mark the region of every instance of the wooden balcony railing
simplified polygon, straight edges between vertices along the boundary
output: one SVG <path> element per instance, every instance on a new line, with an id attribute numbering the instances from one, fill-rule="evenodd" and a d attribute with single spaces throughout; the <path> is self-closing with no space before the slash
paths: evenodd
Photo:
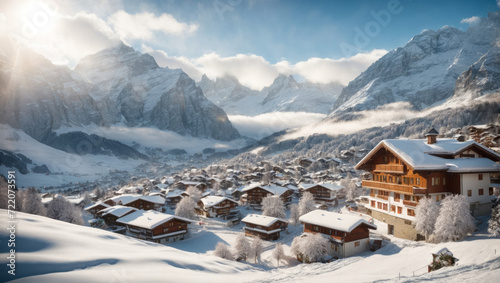
<path id="1" fill-rule="evenodd" d="M 411 206 L 416 207 L 418 203 L 419 202 L 410 201 L 406 200 L 403 200 L 403 204 L 407 206 Z"/>
<path id="2" fill-rule="evenodd" d="M 382 189 L 399 192 L 410 194 L 416 194 L 414 193 L 421 194 L 425 194 L 425 189 L 418 189 L 413 187 L 415 186 L 407 185 L 403 185 L 388 183 L 374 181 L 364 180 L 362 182 L 362 186 L 364 187 L 376 189 Z"/>
<path id="3" fill-rule="evenodd" d="M 370 197 L 375 197 L 375 194 L 374 193 L 370 193 Z"/>
<path id="4" fill-rule="evenodd" d="M 403 174 L 404 172 L 403 165 L 382 164 L 381 164 L 377 164 L 376 163 L 374 172 L 386 172 L 399 173 Z"/>
<path id="5" fill-rule="evenodd" d="M 384 200 L 388 200 L 388 196 L 382 195 L 377 195 L 377 198 L 384 199 Z"/>

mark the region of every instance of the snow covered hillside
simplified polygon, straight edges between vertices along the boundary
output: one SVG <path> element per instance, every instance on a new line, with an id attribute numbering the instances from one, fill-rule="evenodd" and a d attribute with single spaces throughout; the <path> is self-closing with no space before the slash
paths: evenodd
<path id="1" fill-rule="evenodd" d="M 70 224 L 38 216 L 17 212 L 16 251 L 17 263 L 15 279 L 2 274 L 2 278 L 14 282 L 195 282 L 331 282 L 332 278 L 340 281 L 359 282 L 414 282 L 425 281 L 448 282 L 494 282 L 500 275 L 500 240 L 486 234 L 486 218 L 479 226 L 480 232 L 460 242 L 453 243 L 431 244 L 394 239 L 376 252 L 366 252 L 354 257 L 338 260 L 330 263 L 300 264 L 291 256 L 289 240 L 285 235 L 285 249 L 290 267 L 275 268 L 271 259 L 272 245 L 264 251 L 262 264 L 242 263 L 220 259 L 210 254 L 217 240 L 232 244 L 239 230 L 220 226 L 210 228 L 209 232 L 199 233 L 189 239 L 171 244 L 173 247 L 152 243 L 97 229 Z M 459 260 L 457 265 L 441 269 L 427 274 L 427 266 L 432 260 L 431 253 L 444 247 L 448 248 Z M 6 274 L 6 255 L 5 247 L 2 243 L 2 273 Z M 1 223 L 7 223 L 7 211 L 0 210 Z M 3 244 L 8 232 L 3 226 L 0 232 Z"/>

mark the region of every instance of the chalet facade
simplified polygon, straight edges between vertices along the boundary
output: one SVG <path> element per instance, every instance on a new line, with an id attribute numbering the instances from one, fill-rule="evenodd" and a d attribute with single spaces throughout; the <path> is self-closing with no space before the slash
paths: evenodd
<path id="1" fill-rule="evenodd" d="M 111 205 L 101 202 L 97 203 L 96 203 L 85 208 L 83 209 L 86 211 L 90 213 L 95 217 L 99 216 L 98 215 L 98 212 L 104 209 L 111 207 Z"/>
<path id="2" fill-rule="evenodd" d="M 341 186 L 337 186 L 333 184 L 327 183 L 321 183 L 317 184 L 301 184 L 300 189 L 301 193 L 306 192 L 310 192 L 313 196 L 315 201 L 318 202 L 331 204 L 337 197 L 341 192 L 345 191 L 345 188 Z"/>
<path id="3" fill-rule="evenodd" d="M 433 129 L 427 133 L 427 140 L 383 140 L 356 165 L 356 169 L 362 169 L 371 173 L 372 180 L 362 180 L 362 186 L 371 190 L 366 207 L 373 217 L 388 223 L 388 233 L 403 238 L 414 240 L 424 239 L 422 235 L 418 235 L 413 227 L 413 222 L 415 218 L 415 209 L 420 199 L 424 197 L 432 198 L 439 202 L 448 195 L 459 194 L 466 196 L 471 206 L 471 210 L 474 215 L 488 214 L 491 210 L 491 200 L 495 198 L 490 175 L 500 172 L 500 166 L 496 162 L 500 161 L 500 155 L 493 151 L 474 141 L 461 142 L 453 139 L 436 139 L 437 132 Z"/>
<path id="4" fill-rule="evenodd" d="M 98 212 L 99 218 L 103 219 L 107 226 L 110 226 L 123 225 L 120 223 L 115 222 L 120 218 L 137 211 L 137 209 L 133 207 L 121 206 L 122 205 L 117 205 L 115 206 L 106 208 Z"/>
<path id="5" fill-rule="evenodd" d="M 243 218 L 241 222 L 245 223 L 246 227 L 244 227 L 245 231 L 245 235 L 250 236 L 255 236 L 259 237 L 264 240 L 276 240 L 280 238 L 280 232 L 286 230 L 288 226 L 288 221 L 281 219 L 273 217 L 253 214 L 250 214 Z"/>
<path id="6" fill-rule="evenodd" d="M 291 189 L 285 187 L 277 186 L 266 186 L 254 184 L 249 186 L 242 189 L 242 193 L 246 194 L 247 203 L 255 205 L 260 205 L 264 197 L 271 196 L 276 196 L 280 197 L 283 201 L 285 205 L 291 204 L 293 192 Z"/>
<path id="7" fill-rule="evenodd" d="M 188 219 L 168 214 L 163 213 L 153 210 L 146 211 L 142 210 L 138 210 L 134 212 L 118 219 L 116 222 L 125 225 L 127 230 L 127 234 L 134 237 L 151 241 L 158 243 L 165 243 L 172 242 L 184 239 L 188 231 L 188 224 L 192 223 L 192 221 Z"/>
<path id="8" fill-rule="evenodd" d="M 132 207 L 139 209 L 146 210 L 152 210 L 161 211 L 165 203 L 165 198 L 159 195 L 146 196 L 138 195 L 120 195 L 108 199 L 103 202 L 110 206 L 120 205 Z"/>
<path id="9" fill-rule="evenodd" d="M 235 201 L 226 197 L 216 196 L 208 196 L 201 199 L 198 203 L 198 206 L 195 211 L 199 214 L 209 218 L 214 217 L 218 217 L 225 218 L 233 216 L 239 213 L 238 207 L 238 203 Z"/>
<path id="10" fill-rule="evenodd" d="M 321 210 L 314 210 L 304 215 L 299 218 L 300 222 L 304 224 L 304 233 L 321 233 L 329 238 L 331 245 L 330 254 L 335 257 L 340 258 L 348 257 L 366 251 L 370 250 L 369 238 L 370 234 L 369 230 L 376 230 L 377 226 L 359 217 L 350 215 L 342 214 Z"/>

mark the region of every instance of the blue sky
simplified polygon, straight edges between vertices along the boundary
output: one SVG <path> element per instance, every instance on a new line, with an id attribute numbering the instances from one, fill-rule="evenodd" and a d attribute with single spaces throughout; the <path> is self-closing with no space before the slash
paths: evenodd
<path id="1" fill-rule="evenodd" d="M 56 64 L 66 64 L 72 69 L 82 57 L 112 46 L 122 41 L 139 51 L 153 56 L 162 67 L 181 68 L 193 78 L 198 81 L 204 73 L 213 79 L 226 75 L 236 76 L 242 84 L 257 90 L 270 84 L 280 73 L 293 75 L 318 83 L 339 83 L 345 85 L 378 59 L 392 49 L 403 46 L 415 35 L 426 29 L 438 29 L 447 24 L 464 30 L 489 12 L 497 11 L 500 5 L 498 0 L 443 1 L 417 0 L 288 1 L 270 0 L 213 0 L 201 1 L 189 0 L 165 1 L 99 0 L 91 1 L 63 0 L 0 1 L 0 30 L 6 31 L 8 35 L 23 39 L 24 44 L 47 57 Z M 37 16 L 46 15 L 48 20 L 41 22 Z"/>

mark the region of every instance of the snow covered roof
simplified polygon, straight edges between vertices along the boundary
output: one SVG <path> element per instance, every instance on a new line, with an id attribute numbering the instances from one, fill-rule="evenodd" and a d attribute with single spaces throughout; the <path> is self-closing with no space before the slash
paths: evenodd
<path id="1" fill-rule="evenodd" d="M 168 221 L 175 219 L 181 220 L 189 223 L 193 222 L 189 219 L 167 214 L 152 210 L 147 211 L 139 210 L 118 219 L 117 222 L 147 229 L 152 229 Z"/>
<path id="2" fill-rule="evenodd" d="M 115 216 L 117 217 L 121 217 L 131 211 L 135 211 L 137 210 L 136 208 L 118 205 L 117 206 L 109 207 L 99 211 L 102 215 L 103 216 L 110 214 Z"/>
<path id="3" fill-rule="evenodd" d="M 451 160 L 435 156 L 436 155 L 455 155 L 469 147 L 474 145 L 494 156 L 500 160 L 500 154 L 497 153 L 474 141 L 460 142 L 454 139 L 438 139 L 436 143 L 432 144 L 427 144 L 427 141 L 423 139 L 390 139 L 382 141 L 365 156 L 356 166 L 357 168 L 369 160 L 372 156 L 375 153 L 384 146 L 401 158 L 401 159 L 415 170 L 427 170 L 431 169 L 436 170 L 448 170 L 452 166 L 447 164 Z M 460 164 L 463 166 L 468 162 L 474 163 L 471 160 Z"/>
<path id="4" fill-rule="evenodd" d="M 117 203 L 120 203 L 124 205 L 130 203 L 139 199 L 150 202 L 158 204 L 164 204 L 166 200 L 162 197 L 158 195 L 145 196 L 139 195 L 120 195 L 110 198 L 110 199 Z"/>
<path id="5" fill-rule="evenodd" d="M 96 203 L 85 208 L 85 210 L 89 210 L 96 207 L 100 205 L 106 207 L 106 208 L 111 207 L 111 206 L 102 202 L 97 202 L 99 203 Z"/>
<path id="6" fill-rule="evenodd" d="M 124 194 L 125 195 L 121 195 L 113 197 L 108 200 L 110 200 L 114 201 L 116 203 L 120 203 L 120 202 L 125 205 L 126 204 L 131 202 L 137 199 L 138 195 L 134 195 Z"/>
<path id="7" fill-rule="evenodd" d="M 500 171 L 500 164 L 497 163 L 487 158 L 460 158 L 447 160 L 446 165 L 449 167 L 448 172 L 496 172 Z"/>
<path id="8" fill-rule="evenodd" d="M 166 199 L 167 198 L 171 198 L 175 197 L 182 196 L 182 194 L 188 194 L 184 191 L 180 190 L 176 190 L 168 189 L 165 194 Z"/>
<path id="9" fill-rule="evenodd" d="M 274 195 L 280 196 L 291 189 L 288 188 L 279 186 L 274 186 L 266 185 L 268 186 L 263 186 L 257 183 L 253 183 L 243 189 L 240 191 L 245 192 L 258 187 L 263 189 L 269 192 Z"/>
<path id="10" fill-rule="evenodd" d="M 278 221 L 289 222 L 283 219 L 255 214 L 250 214 L 241 220 L 241 222 L 253 224 L 268 227 Z"/>
<path id="11" fill-rule="evenodd" d="M 229 200 L 236 203 L 237 202 L 233 200 L 226 197 L 218 196 L 209 196 L 202 198 L 201 201 L 206 208 L 211 207 L 216 205 L 220 203 L 225 200 Z"/>
<path id="12" fill-rule="evenodd" d="M 307 190 L 313 187 L 317 186 L 321 186 L 327 189 L 334 191 L 338 191 L 344 188 L 343 186 L 339 186 L 334 184 L 328 183 L 318 183 L 314 184 L 302 184 L 299 186 L 305 190 Z"/>
<path id="13" fill-rule="evenodd" d="M 351 215 L 343 214 L 321 210 L 314 210 L 300 217 L 299 220 L 302 222 L 320 226 L 340 231 L 348 232 L 352 232 L 355 228 L 362 224 L 367 225 L 371 229 L 377 229 L 376 225 L 370 223 L 362 218 L 355 216 Z"/>
<path id="14" fill-rule="evenodd" d="M 139 199 L 140 199 L 154 203 L 163 205 L 165 202 L 165 198 L 159 195 L 149 195 L 147 196 L 140 196 Z"/>

